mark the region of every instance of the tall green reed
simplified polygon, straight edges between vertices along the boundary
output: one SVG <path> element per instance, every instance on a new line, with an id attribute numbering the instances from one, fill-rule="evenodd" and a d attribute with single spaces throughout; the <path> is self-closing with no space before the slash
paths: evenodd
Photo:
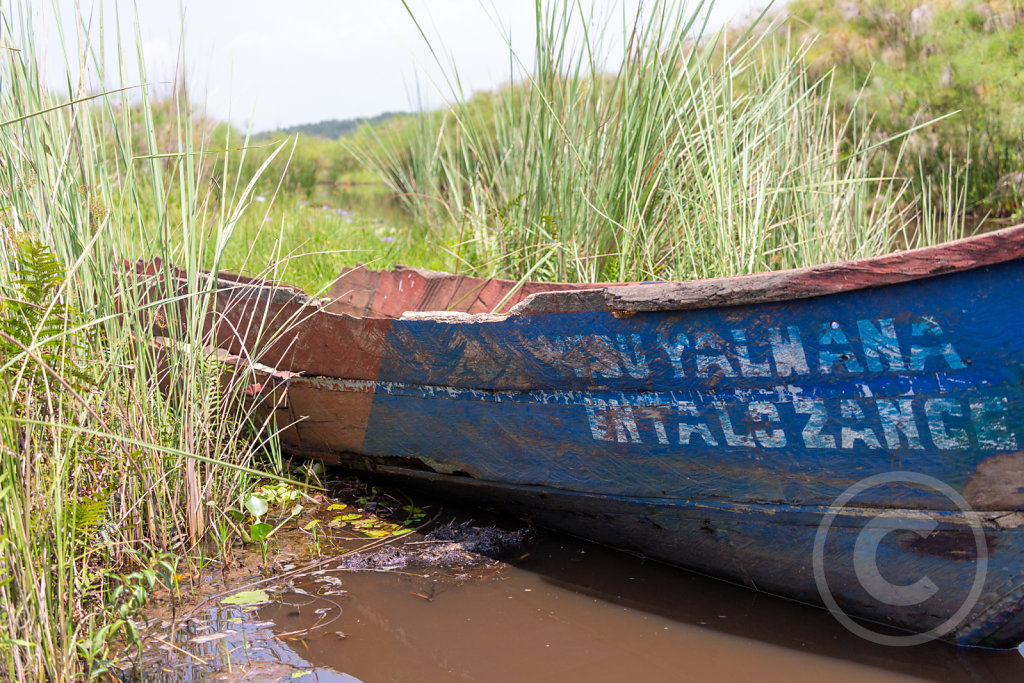
<path id="1" fill-rule="evenodd" d="M 0 176 L 0 379 L 0 676 L 12 680 L 68 679 L 81 675 L 98 676 L 123 663 L 113 661 L 118 647 L 137 641 L 139 613 L 146 594 L 160 582 L 174 585 L 176 564 L 233 539 L 217 537 L 220 511 L 237 506 L 255 478 L 260 445 L 248 436 L 253 417 L 235 397 L 246 382 L 244 367 L 233 374 L 208 354 L 208 314 L 216 309 L 215 275 L 233 231 L 251 200 L 252 180 L 237 173 L 244 160 L 220 151 L 238 145 L 234 140 L 211 140 L 180 86 L 164 102 L 154 102 L 154 87 L 146 84 L 94 94 L 88 90 L 86 70 L 102 81 L 124 77 L 103 72 L 104 45 L 94 42 L 79 16 L 80 51 L 66 54 L 69 67 L 68 94 L 55 96 L 43 81 L 27 2 L 0 24 L 0 43 L 6 46 L 0 67 Z M 116 46 L 120 64 L 135 59 L 145 80 L 145 65 L 138 37 L 134 49 L 118 34 Z M 174 337 L 174 344 L 154 345 L 157 333 Z M 145 255 L 145 278 L 130 265 Z M 221 164 L 214 184 L 213 161 Z"/>
<path id="2" fill-rule="evenodd" d="M 612 22 L 569 0 L 538 4 L 533 69 L 497 91 L 469 98 L 461 91 L 458 73 L 449 69 L 444 94 L 457 103 L 444 112 L 425 114 L 363 154 L 422 224 L 435 227 L 432 239 L 447 246 L 468 270 L 505 277 L 579 281 L 685 279 L 738 274 L 867 256 L 921 241 L 928 233 L 914 230 L 908 183 L 885 172 L 903 155 L 903 146 L 882 145 L 863 122 L 836 117 L 829 79 L 812 79 L 803 64 L 804 49 L 791 49 L 785 30 L 756 21 L 740 34 L 706 33 L 707 3 L 690 8 L 671 0 L 645 4 L 640 15 L 623 17 L 624 44 L 615 73 L 606 73 Z M 510 46 L 510 64 L 523 64 Z"/>

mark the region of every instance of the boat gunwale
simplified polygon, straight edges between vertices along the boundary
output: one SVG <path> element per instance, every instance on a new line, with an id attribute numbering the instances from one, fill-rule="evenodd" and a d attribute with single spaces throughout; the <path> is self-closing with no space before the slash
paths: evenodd
<path id="1" fill-rule="evenodd" d="M 784 270 L 697 280 L 636 284 L 596 284 L 594 289 L 544 292 L 531 295 L 511 309 L 510 316 L 606 310 L 621 317 L 643 312 L 702 309 L 794 300 L 890 285 L 989 266 L 1024 258 L 1024 223 L 1018 225 L 937 245 L 870 257 Z"/>
<path id="2" fill-rule="evenodd" d="M 432 322 L 477 324 L 543 314 L 607 312 L 622 318 L 645 312 L 695 310 L 797 300 L 892 285 L 996 265 L 1024 258 L 1024 228 L 1022 224 L 937 245 L 876 256 L 791 269 L 696 280 L 641 283 L 549 283 L 554 287 L 564 284 L 566 288 L 530 294 L 504 314 L 482 313 L 470 314 L 450 311 L 410 309 L 400 316 L 384 316 L 398 322 Z M 257 297 L 277 306 L 291 305 L 315 309 L 316 313 L 358 320 L 371 320 L 374 316 L 329 310 L 333 298 L 319 298 L 291 285 L 228 271 L 217 272 L 214 289 L 229 296 L 235 304 Z M 444 276 L 449 275 L 400 265 L 389 271 L 375 271 L 397 275 L 412 271 Z M 141 261 L 136 264 L 136 272 L 152 276 L 158 271 L 157 263 Z M 521 286 L 528 281 L 519 281 L 512 284 Z"/>

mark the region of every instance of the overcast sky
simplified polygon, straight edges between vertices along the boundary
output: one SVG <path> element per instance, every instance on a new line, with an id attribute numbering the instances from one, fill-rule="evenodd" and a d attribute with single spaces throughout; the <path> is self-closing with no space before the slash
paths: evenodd
<path id="1" fill-rule="evenodd" d="M 422 37 L 400 0 L 182 0 L 68 0 L 56 0 L 64 22 L 72 21 L 77 4 L 95 36 L 102 26 L 106 40 L 112 41 L 117 10 L 123 33 L 133 40 L 133 7 L 137 7 L 149 81 L 172 80 L 183 54 L 187 79 L 192 95 L 204 102 L 209 116 L 246 126 L 250 121 L 255 131 L 334 118 L 347 118 L 415 108 L 418 96 L 430 107 L 442 104 L 444 84 Z M 444 61 L 455 64 L 466 92 L 491 88 L 509 80 L 509 53 L 504 37 L 509 35 L 519 56 L 530 58 L 534 39 L 534 0 L 408 0 L 409 5 Z M 47 53 L 47 80 L 57 88 L 65 80 L 51 0 L 28 0 Z M 767 0 L 719 0 L 712 9 L 712 24 L 720 25 L 732 17 L 743 17 L 767 4 Z M 631 12 L 638 0 L 598 0 L 599 11 L 614 13 L 613 27 L 620 27 L 623 5 Z M 133 68 L 129 79 L 139 79 Z"/>

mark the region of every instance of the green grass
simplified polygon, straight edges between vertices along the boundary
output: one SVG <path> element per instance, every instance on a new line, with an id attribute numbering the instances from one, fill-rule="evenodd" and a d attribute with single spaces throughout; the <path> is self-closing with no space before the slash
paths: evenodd
<path id="1" fill-rule="evenodd" d="M 785 32 L 754 25 L 746 33 L 699 36 L 704 14 L 669 1 L 650 8 L 642 21 L 624 16 L 623 29 L 630 38 L 621 56 L 622 68 L 612 75 L 600 72 L 610 20 L 588 14 L 576 3 L 565 1 L 538 8 L 535 67 L 510 86 L 467 99 L 460 90 L 457 70 L 448 74 L 446 95 L 458 103 L 448 110 L 397 121 L 379 135 L 375 146 L 350 147 L 384 178 L 434 243 L 446 247 L 461 269 L 485 275 L 572 281 L 687 279 L 763 271 L 861 257 L 957 235 L 919 229 L 908 180 L 894 175 L 912 138 L 886 143 L 857 113 L 846 115 L 834 104 L 831 80 L 808 71 L 809 48 L 796 48 Z M 510 52 L 510 65 L 526 61 Z"/>
<path id="2" fill-rule="evenodd" d="M 214 556 L 236 541 L 225 520 L 229 508 L 239 508 L 260 474 L 256 466 L 281 470 L 270 441 L 254 439 L 253 418 L 235 397 L 247 382 L 245 367 L 230 375 L 204 351 L 203 322 L 214 301 L 205 270 L 221 268 L 236 226 L 246 218 L 251 203 L 250 176 L 239 173 L 242 152 L 224 153 L 215 150 L 245 146 L 245 140 L 221 139 L 219 147 L 180 97 L 155 105 L 146 86 L 89 98 L 84 85 L 68 78 L 69 96 L 55 96 L 43 87 L 31 27 L 4 15 L 0 43 L 18 48 L 4 51 L 0 68 L 0 197 L 0 444 L 0 679 L 28 681 L 100 677 L 126 662 L 114 654 L 137 642 L 140 611 L 154 587 L 175 584 L 176 567 Z M 160 259 L 154 277 L 141 279 L 125 266 L 141 256 Z M 95 66 L 103 46 L 89 43 L 82 55 L 68 54 L 68 64 Z M 151 343 L 157 321 L 180 343 L 158 349 Z M 141 48 L 122 42 L 122 59 L 142 59 Z M 184 287 L 179 290 L 171 264 L 182 267 Z M 211 183 L 215 163 L 220 165 L 219 183 Z M 26 2 L 12 16 L 28 17 Z"/>
<path id="3" fill-rule="evenodd" d="M 914 155 L 900 171 L 919 178 L 914 191 L 920 192 L 929 178 L 934 186 L 952 159 L 957 168 L 970 170 L 966 207 L 975 223 L 985 215 L 1019 221 L 1024 215 L 1024 187 L 1007 182 L 1008 174 L 1024 170 L 1024 11 L 1017 2 L 960 0 L 926 3 L 903 1 L 858 0 L 842 3 L 813 0 L 794 0 L 786 6 L 793 16 L 791 24 L 801 37 L 817 39 L 803 59 L 814 74 L 834 73 L 836 100 L 849 110 L 856 106 L 863 115 L 872 117 L 879 130 L 894 133 L 926 120 L 954 113 L 951 117 L 912 136 L 910 148 Z"/>
<path id="4" fill-rule="evenodd" d="M 240 237 L 225 253 L 227 267 L 238 268 L 255 240 L 249 271 L 288 259 L 294 283 L 319 291 L 343 267 L 364 261 L 385 269 L 398 262 L 451 271 L 553 280 L 684 279 L 789 267 L 874 254 L 943 240 L 1020 215 L 1020 200 L 1005 175 L 1024 166 L 1019 148 L 1022 99 L 1003 86 L 1020 80 L 1019 63 L 1012 60 L 1024 23 L 986 28 L 952 5 L 939 7 L 921 35 L 910 36 L 911 3 L 860 2 L 857 17 L 844 19 L 834 5 L 801 0 L 790 6 L 795 16 L 781 26 L 760 24 L 725 35 L 705 36 L 701 48 L 693 49 L 700 16 L 669 3 L 636 33 L 623 70 L 611 75 L 595 73 L 610 26 L 606 18 L 585 16 L 574 2 L 550 3 L 537 16 L 542 56 L 534 73 L 519 72 L 512 86 L 470 97 L 459 91 L 458 72 L 450 72 L 444 94 L 458 103 L 449 109 L 397 117 L 336 141 L 299 136 L 293 153 L 291 140 L 254 192 L 269 197 L 280 192 L 267 220 L 260 205 L 237 225 Z M 279 139 L 263 136 L 242 162 L 245 173 L 253 174 Z M 948 62 L 953 74 L 966 74 L 983 61 L 988 66 L 975 78 L 937 85 Z M 585 21 L 588 44 L 573 44 L 571 35 Z M 338 208 L 360 216 L 353 224 L 330 216 Z"/>
<path id="5" fill-rule="evenodd" d="M 295 195 L 268 197 L 256 202 L 236 227 L 236 237 L 225 249 L 222 267 L 252 274 L 269 273 L 316 294 L 331 284 L 341 269 L 362 262 L 378 269 L 412 263 L 425 267 L 444 269 L 453 266 L 452 260 L 421 237 L 421 232 L 378 184 L 374 189 L 355 196 L 351 190 L 337 192 L 318 203 Z"/>
<path id="6" fill-rule="evenodd" d="M 403 262 L 439 269 L 453 268 L 458 262 L 428 238 L 377 175 L 364 168 L 348 147 L 372 145 L 380 133 L 364 126 L 344 143 L 301 135 L 284 136 L 271 133 L 251 139 L 226 124 L 201 120 L 194 134 L 216 148 L 236 150 L 232 153 L 201 167 L 196 184 L 208 198 L 199 205 L 199 213 L 212 221 L 221 209 L 221 198 L 210 194 L 234 182 L 230 178 L 254 178 L 253 186 L 244 199 L 245 208 L 232 225 L 232 238 L 222 245 L 208 240 L 203 257 L 225 269 L 286 280 L 313 293 L 328 287 L 342 268 L 365 262 L 376 268 L 388 268 Z M 154 108 L 160 113 L 168 106 L 160 101 Z"/>

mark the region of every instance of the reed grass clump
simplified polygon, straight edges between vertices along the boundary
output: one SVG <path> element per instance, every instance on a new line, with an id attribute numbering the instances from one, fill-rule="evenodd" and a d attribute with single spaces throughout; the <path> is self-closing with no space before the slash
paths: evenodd
<path id="1" fill-rule="evenodd" d="M 97 93 L 69 77 L 67 94 L 56 96 L 43 85 L 28 3 L 17 5 L 0 26 L 0 192 L 0 620 L 0 679 L 24 681 L 96 678 L 125 667 L 139 636 L 140 615 L 148 594 L 161 585 L 174 591 L 187 566 L 199 566 L 235 541 L 222 517 L 253 488 L 257 461 L 269 467 L 262 443 L 249 437 L 252 418 L 233 397 L 245 382 L 244 367 L 231 374 L 208 353 L 204 322 L 216 306 L 212 280 L 237 223 L 250 201 L 252 182 L 233 173 L 241 164 L 231 154 L 215 152 L 210 139 L 197 136 L 190 105 L 180 88 L 159 108 L 148 85 Z M 91 43 L 83 25 L 81 53 L 68 54 L 68 64 L 86 66 L 102 84 L 101 45 Z M 119 46 L 122 60 L 137 59 L 144 74 L 140 45 L 134 54 Z M 211 161 L 220 163 L 220 183 L 209 184 Z M 154 345 L 156 332 L 173 337 L 173 344 Z M 220 140 L 220 150 L 240 146 L 231 140 Z M 146 268 L 132 267 L 139 255 L 146 255 Z"/>
<path id="2" fill-rule="evenodd" d="M 494 276 L 569 281 L 690 279 L 757 272 L 867 256 L 921 243 L 928 231 L 919 231 L 907 180 L 888 174 L 905 152 L 901 144 L 877 139 L 864 121 L 836 116 L 829 77 L 813 78 L 804 65 L 806 48 L 791 46 L 783 29 L 756 21 L 742 34 L 705 34 L 706 4 L 690 9 L 674 1 L 646 4 L 641 15 L 623 17 L 624 45 L 617 61 L 609 56 L 610 19 L 586 12 L 581 3 L 562 0 L 537 6 L 537 40 L 532 69 L 512 68 L 510 85 L 492 93 L 466 98 L 456 71 L 449 70 L 444 94 L 456 103 L 445 111 L 404 121 L 401 133 L 383 137 L 366 157 L 423 225 L 435 226 L 433 238 L 447 247 L 465 269 Z M 525 62 L 510 49 L 510 64 L 517 68 Z M 604 65 L 618 61 L 620 66 L 609 74 Z"/>

